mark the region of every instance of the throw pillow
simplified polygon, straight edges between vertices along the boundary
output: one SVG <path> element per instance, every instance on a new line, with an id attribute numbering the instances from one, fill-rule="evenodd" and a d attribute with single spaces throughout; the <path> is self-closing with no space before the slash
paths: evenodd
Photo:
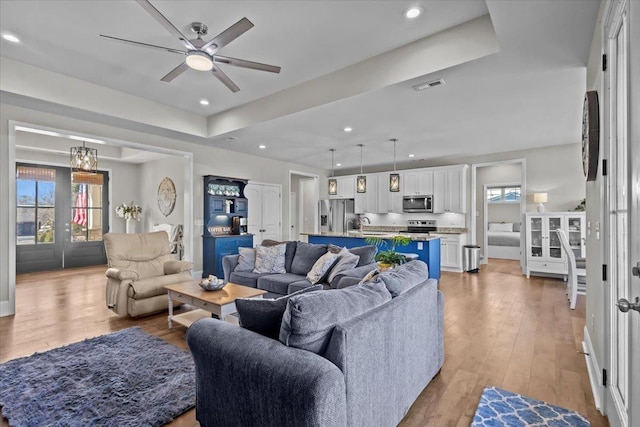
<path id="1" fill-rule="evenodd" d="M 378 277 L 385 285 L 387 289 L 394 298 L 428 279 L 429 275 L 427 264 L 419 260 L 414 260 L 392 269 L 387 270 L 381 273 Z"/>
<path id="2" fill-rule="evenodd" d="M 297 246 L 293 260 L 290 272 L 299 275 L 306 275 L 311 269 L 318 259 L 327 252 L 327 245 L 321 244 L 311 244 L 304 242 L 297 242 Z"/>
<path id="3" fill-rule="evenodd" d="M 251 272 L 255 269 L 256 253 L 256 248 L 244 248 L 240 247 L 238 250 L 240 255 L 238 261 L 238 263 L 233 271 L 242 272 Z"/>
<path id="4" fill-rule="evenodd" d="M 319 283 L 328 276 L 329 272 L 336 262 L 338 260 L 339 254 L 328 251 L 318 259 L 314 264 L 311 269 L 307 274 L 306 278 L 313 284 Z"/>
<path id="5" fill-rule="evenodd" d="M 285 273 L 285 259 L 286 243 L 281 244 L 269 247 L 261 246 L 256 246 L 256 254 L 255 267 L 253 270 L 254 273 Z"/>
<path id="6" fill-rule="evenodd" d="M 235 304 L 239 317 L 240 326 L 253 331 L 267 337 L 278 340 L 282 319 L 287 305 L 287 301 L 293 296 L 312 291 L 322 290 L 322 285 L 314 285 L 297 291 L 291 294 L 275 299 L 251 299 L 239 298 L 235 300 Z"/>
<path id="7" fill-rule="evenodd" d="M 365 275 L 360 282 L 360 284 L 361 284 L 373 281 L 380 273 L 381 272 L 377 269 L 374 269 Z"/>
<path id="8" fill-rule="evenodd" d="M 324 353 L 329 342 L 334 328 L 337 324 L 345 322 L 389 301 L 391 297 L 383 283 L 374 283 L 323 292 L 316 292 L 299 295 L 289 299 L 282 321 L 279 339 L 285 345 L 311 351 L 318 354 Z"/>
<path id="9" fill-rule="evenodd" d="M 296 250 L 297 245 L 297 241 L 289 241 L 281 242 L 270 239 L 266 239 L 260 244 L 263 246 L 274 246 L 279 244 L 286 243 L 287 247 L 285 253 L 285 268 L 286 272 L 291 272 L 291 267 Z"/>
<path id="10" fill-rule="evenodd" d="M 331 284 L 338 274 L 351 269 L 355 268 L 359 261 L 360 257 L 351 253 L 346 248 L 342 248 L 342 249 L 338 254 L 339 257 L 337 261 L 329 272 L 328 281 Z"/>
<path id="11" fill-rule="evenodd" d="M 375 261 L 375 256 L 378 250 L 377 246 L 373 245 L 369 245 L 365 246 L 357 247 L 349 249 L 351 253 L 360 257 L 357 267 L 370 264 Z"/>

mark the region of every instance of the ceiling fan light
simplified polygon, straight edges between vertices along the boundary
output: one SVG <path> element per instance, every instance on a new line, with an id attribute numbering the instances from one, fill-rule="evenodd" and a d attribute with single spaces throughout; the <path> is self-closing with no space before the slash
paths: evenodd
<path id="1" fill-rule="evenodd" d="M 190 51 L 187 55 L 185 62 L 191 68 L 195 70 L 202 71 L 210 71 L 213 67 L 213 60 L 209 55 L 204 52 L 198 51 Z"/>

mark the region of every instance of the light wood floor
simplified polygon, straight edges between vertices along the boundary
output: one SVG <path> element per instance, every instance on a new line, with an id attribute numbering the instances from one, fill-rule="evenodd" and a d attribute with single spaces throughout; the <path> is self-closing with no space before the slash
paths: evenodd
<path id="1" fill-rule="evenodd" d="M 482 266 L 480 274 L 443 273 L 440 288 L 445 296 L 445 362 L 441 372 L 420 395 L 400 426 L 469 426 L 483 388 L 492 385 L 575 410 L 586 416 L 594 427 L 609 425 L 594 407 L 584 357 L 576 351 L 581 349 L 582 331 L 585 324 L 584 296 L 579 296 L 576 310 L 570 311 L 564 295 L 565 283 L 559 280 L 522 276 L 517 261 L 490 260 L 490 265 Z M 165 313 L 138 319 L 119 319 L 104 307 L 105 266 L 55 272 L 18 275 L 16 290 L 17 315 L 0 318 L 0 363 L 16 358 L 136 325 L 182 348 L 186 348 L 185 329 L 179 326 L 169 331 Z M 172 426 L 198 426 L 192 409 L 173 422 Z M 0 425 L 6 426 L 6 419 Z"/>

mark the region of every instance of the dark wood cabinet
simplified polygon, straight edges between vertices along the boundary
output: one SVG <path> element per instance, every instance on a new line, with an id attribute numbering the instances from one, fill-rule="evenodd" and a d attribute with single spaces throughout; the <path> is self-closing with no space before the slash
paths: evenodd
<path id="1" fill-rule="evenodd" d="M 238 253 L 238 247 L 253 247 L 253 235 L 232 235 L 233 217 L 248 217 L 248 202 L 244 195 L 244 189 L 248 181 L 241 179 L 208 175 L 203 177 L 204 189 L 203 193 L 204 197 L 203 205 L 204 209 L 203 248 L 203 278 L 212 275 L 223 277 L 222 260 L 224 256 Z"/>

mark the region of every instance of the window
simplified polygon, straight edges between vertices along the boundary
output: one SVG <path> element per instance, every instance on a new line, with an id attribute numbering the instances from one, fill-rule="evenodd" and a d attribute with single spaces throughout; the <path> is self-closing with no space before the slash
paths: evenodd
<path id="1" fill-rule="evenodd" d="M 20 245 L 41 244 L 49 244 L 54 243 L 55 235 L 55 188 L 56 170 L 47 168 L 18 166 L 16 172 L 17 177 L 16 184 L 16 204 L 17 208 L 16 215 L 16 243 Z"/>
<path id="2" fill-rule="evenodd" d="M 509 186 L 491 187 L 487 188 L 487 192 L 486 196 L 489 203 L 519 203 L 521 199 L 521 188 L 518 184 L 518 186 Z"/>
<path id="3" fill-rule="evenodd" d="M 103 174 L 91 174 L 80 172 L 72 172 L 71 195 L 71 238 L 73 242 L 77 242 L 98 241 L 102 240 L 102 198 Z"/>

